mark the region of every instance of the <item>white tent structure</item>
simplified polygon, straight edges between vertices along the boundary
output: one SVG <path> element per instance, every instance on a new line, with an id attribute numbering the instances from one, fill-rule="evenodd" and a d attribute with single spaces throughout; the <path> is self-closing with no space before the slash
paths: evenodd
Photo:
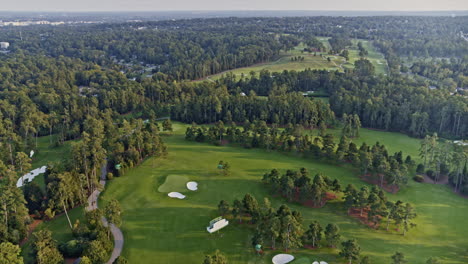
<path id="1" fill-rule="evenodd" d="M 216 218 L 211 221 L 210 222 L 210 226 L 207 227 L 207 230 L 209 233 L 213 233 L 227 226 L 229 223 L 227 220 L 222 218 L 223 217 L 220 217 Z"/>
<path id="2" fill-rule="evenodd" d="M 35 169 L 31 171 L 27 174 L 19 178 L 16 185 L 18 188 L 23 186 L 25 184 L 23 183 L 31 182 L 34 178 L 40 174 L 45 173 L 46 171 L 47 166 L 42 166 L 42 167 Z"/>
<path id="3" fill-rule="evenodd" d="M 168 196 L 172 198 L 184 199 L 186 196 L 178 192 L 171 192 L 167 194 L 169 195 Z"/>
<path id="4" fill-rule="evenodd" d="M 187 188 L 188 189 L 192 191 L 194 191 L 198 190 L 198 183 L 193 181 L 191 181 L 186 184 Z"/>
<path id="5" fill-rule="evenodd" d="M 277 255 L 276 255 L 272 258 L 272 262 L 275 264 L 285 264 L 290 262 L 294 260 L 294 256 L 293 256 L 289 254 L 279 254 Z"/>

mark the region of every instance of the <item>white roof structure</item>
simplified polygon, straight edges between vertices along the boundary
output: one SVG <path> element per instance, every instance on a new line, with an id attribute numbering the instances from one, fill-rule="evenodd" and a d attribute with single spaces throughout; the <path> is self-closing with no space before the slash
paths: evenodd
<path id="1" fill-rule="evenodd" d="M 178 192 L 171 192 L 167 194 L 169 195 L 168 196 L 172 198 L 184 199 L 186 196 Z"/>
<path id="2" fill-rule="evenodd" d="M 186 184 L 187 188 L 188 189 L 192 191 L 194 191 L 198 190 L 198 183 L 193 181 L 189 182 Z"/>
<path id="3" fill-rule="evenodd" d="M 10 46 L 9 42 L 0 42 L 0 48 L 3 49 L 8 49 L 9 45 Z"/>
<path id="4" fill-rule="evenodd" d="M 210 222 L 210 226 L 207 227 L 207 231 L 210 233 L 213 233 L 225 227 L 229 224 L 229 221 L 220 217 L 215 219 Z"/>
<path id="5" fill-rule="evenodd" d="M 277 255 L 276 255 L 272 258 L 272 262 L 275 264 L 285 264 L 290 262 L 294 260 L 294 256 L 293 256 L 289 254 L 279 254 Z"/>
<path id="6" fill-rule="evenodd" d="M 23 176 L 19 178 L 16 185 L 18 188 L 23 186 L 25 184 L 23 183 L 31 182 L 34 178 L 40 174 L 45 173 L 46 171 L 47 166 L 42 166 L 42 167 L 35 169 L 31 171 Z"/>

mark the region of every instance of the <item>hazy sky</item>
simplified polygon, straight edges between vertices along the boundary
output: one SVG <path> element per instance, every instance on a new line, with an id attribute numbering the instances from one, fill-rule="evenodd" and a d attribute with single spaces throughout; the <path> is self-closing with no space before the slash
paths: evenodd
<path id="1" fill-rule="evenodd" d="M 468 10 L 468 0 L 0 0 L 0 10 L 7 11 L 151 11 L 196 10 L 349 10 L 414 11 L 451 10 Z"/>

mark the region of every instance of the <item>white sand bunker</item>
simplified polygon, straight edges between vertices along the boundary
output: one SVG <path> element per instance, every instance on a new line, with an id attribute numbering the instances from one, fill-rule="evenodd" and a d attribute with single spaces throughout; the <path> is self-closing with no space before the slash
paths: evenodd
<path id="1" fill-rule="evenodd" d="M 313 264 L 329 264 L 327 262 L 323 261 L 317 262 L 319 261 L 314 261 Z"/>
<path id="2" fill-rule="evenodd" d="M 20 178 L 18 180 L 16 185 L 18 188 L 23 186 L 25 182 L 26 183 L 31 182 L 34 178 L 40 174 L 45 173 L 46 171 L 47 166 L 42 166 L 42 167 L 35 169 L 31 171 Z"/>
<path id="3" fill-rule="evenodd" d="M 167 194 L 169 195 L 168 196 L 172 198 L 184 199 L 186 196 L 178 192 L 171 192 Z"/>
<path id="4" fill-rule="evenodd" d="M 194 191 L 198 190 L 198 183 L 193 181 L 191 181 L 186 184 L 187 188 L 188 189 L 192 191 Z"/>
<path id="5" fill-rule="evenodd" d="M 275 264 L 285 264 L 290 262 L 294 260 L 294 256 L 287 254 L 278 254 L 272 258 L 272 262 Z"/>

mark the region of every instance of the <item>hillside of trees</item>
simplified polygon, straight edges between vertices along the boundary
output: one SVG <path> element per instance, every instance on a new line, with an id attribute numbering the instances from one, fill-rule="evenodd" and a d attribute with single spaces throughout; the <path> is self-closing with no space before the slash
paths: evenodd
<path id="1" fill-rule="evenodd" d="M 358 66 L 355 70 L 344 73 L 336 72 L 328 72 L 324 70 L 306 70 L 301 72 L 287 71 L 280 73 L 261 72 L 259 76 L 252 76 L 236 80 L 234 76 L 227 74 L 218 81 L 233 92 L 244 92 L 253 91 L 261 95 L 266 95 L 283 90 L 290 92 L 299 91 L 326 91 L 330 96 L 330 107 L 337 117 L 341 118 L 345 114 L 357 114 L 363 126 L 392 131 L 401 131 L 416 137 L 424 137 L 427 133 L 435 132 L 446 137 L 465 138 L 468 134 L 468 101 L 464 96 L 451 95 L 450 90 L 431 90 L 425 84 L 403 76 L 395 76 L 389 77 L 372 75 L 365 62 L 363 67 Z"/>

